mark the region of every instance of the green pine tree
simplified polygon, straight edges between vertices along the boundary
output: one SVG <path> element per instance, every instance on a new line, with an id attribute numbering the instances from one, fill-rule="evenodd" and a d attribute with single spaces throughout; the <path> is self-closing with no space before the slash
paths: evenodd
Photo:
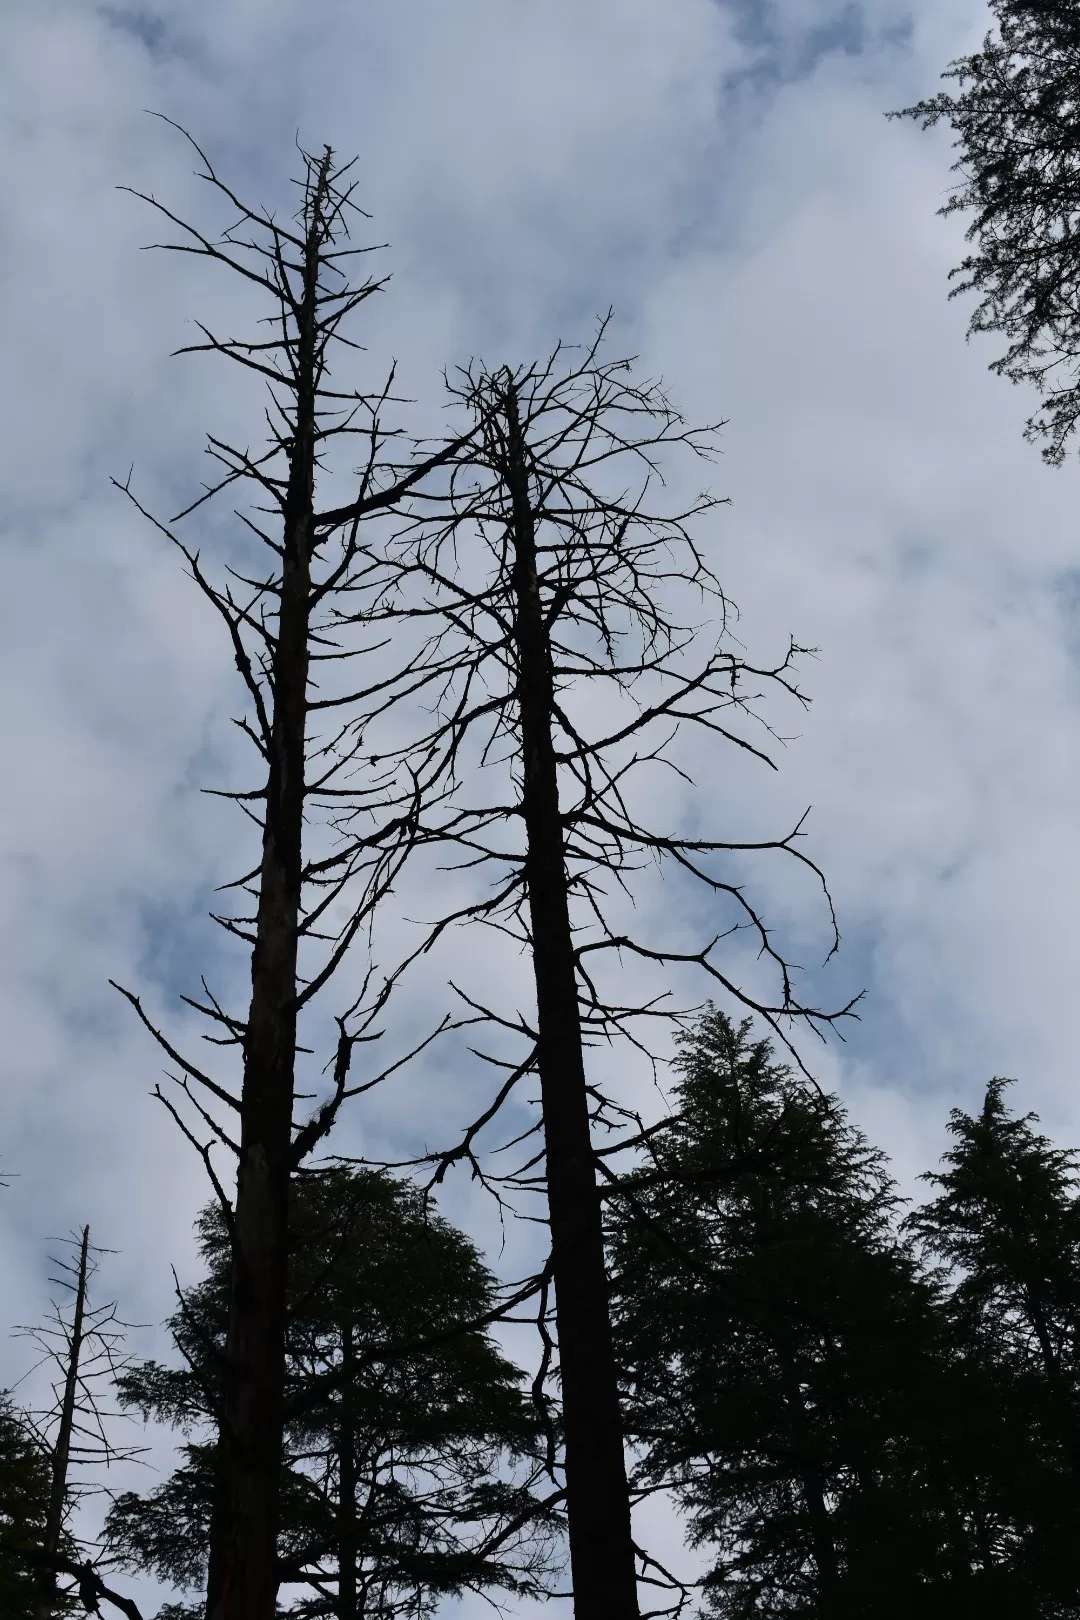
<path id="1" fill-rule="evenodd" d="M 950 1441 L 972 1410 L 972 1392 L 950 1356 L 939 1286 L 896 1231 L 897 1196 L 883 1160 L 831 1097 L 819 1097 L 774 1058 L 770 1045 L 714 1009 L 684 1041 L 678 1061 L 677 1112 L 650 1140 L 651 1162 L 624 1178 L 614 1202 L 611 1235 L 618 1335 L 629 1433 L 640 1447 L 642 1483 L 672 1485 L 690 1515 L 692 1541 L 713 1553 L 706 1589 L 713 1612 L 728 1619 L 788 1615 L 855 1620 L 982 1613 L 990 1594 L 974 1569 L 970 1535 L 949 1463 Z"/>
<path id="2" fill-rule="evenodd" d="M 1080 1615 L 1080 1386 L 1080 1203 L 1076 1152 L 1056 1147 L 1036 1129 L 1037 1115 L 1012 1116 L 1004 1100 L 1008 1079 L 992 1080 L 978 1115 L 952 1110 L 949 1126 L 952 1142 L 939 1171 L 924 1178 L 939 1190 L 906 1224 L 928 1251 L 951 1269 L 949 1311 L 957 1352 L 984 1393 L 984 1422 L 972 1445 L 996 1431 L 997 1443 L 991 1458 L 996 1486 L 984 1523 L 985 1564 L 1009 1569 L 1017 1597 L 1031 1613 Z"/>
<path id="3" fill-rule="evenodd" d="M 48 1458 L 8 1395 L 0 1395 L 0 1614 L 7 1620 L 34 1620 L 36 1579 L 33 1565 L 20 1556 L 41 1546 L 49 1502 L 51 1478 Z"/>
<path id="4" fill-rule="evenodd" d="M 529 1461 L 536 1424 L 516 1370 L 481 1329 L 454 1333 L 454 1325 L 480 1317 L 493 1306 L 493 1281 L 469 1240 L 425 1206 L 419 1193 L 381 1173 L 338 1168 L 301 1177 L 293 1203 L 289 1291 L 287 1444 L 279 1550 L 282 1580 L 293 1592 L 281 1611 L 299 1616 L 332 1615 L 342 1620 L 430 1611 L 440 1596 L 467 1590 L 539 1590 L 549 1562 L 553 1524 L 531 1489 L 538 1471 Z M 210 1205 L 198 1227 L 207 1276 L 185 1294 L 170 1326 L 185 1365 L 140 1364 L 120 1384 L 124 1403 L 188 1433 L 181 1466 L 153 1493 L 121 1495 L 108 1517 L 108 1541 L 125 1560 L 185 1589 L 204 1583 L 213 1493 L 213 1427 L 227 1314 L 228 1238 L 219 1209 Z M 505 1465 L 517 1462 L 514 1480 Z"/>
<path id="5" fill-rule="evenodd" d="M 914 118 L 927 128 L 947 121 L 955 137 L 954 179 L 941 214 L 964 213 L 969 250 L 951 273 L 952 295 L 973 292 L 977 299 L 970 318 L 969 333 L 1001 333 L 1007 344 L 990 368 L 1014 382 L 1033 383 L 1041 402 L 1026 424 L 1025 438 L 1041 445 L 1045 461 L 1060 465 L 1080 423 L 1080 242 L 1075 226 L 1080 198 L 1080 122 L 1076 115 L 1077 82 L 1080 75 L 1080 10 L 1074 0 L 989 0 L 989 19 L 997 27 L 986 34 L 980 50 L 952 61 L 941 76 L 951 87 L 889 116 Z"/>

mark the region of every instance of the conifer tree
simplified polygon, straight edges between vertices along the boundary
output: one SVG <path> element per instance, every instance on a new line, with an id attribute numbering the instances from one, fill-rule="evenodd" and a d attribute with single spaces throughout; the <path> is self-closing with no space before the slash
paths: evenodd
<path id="1" fill-rule="evenodd" d="M 953 1397 L 937 1316 L 937 1290 L 893 1228 L 897 1197 L 882 1156 L 848 1120 L 835 1098 L 818 1096 L 773 1055 L 772 1046 L 715 1009 L 685 1038 L 677 1063 L 676 1113 L 649 1136 L 645 1162 L 614 1188 L 610 1226 L 619 1349 L 629 1431 L 640 1447 L 640 1486 L 672 1486 L 690 1513 L 693 1541 L 710 1549 L 714 1562 L 706 1584 L 712 1608 L 725 1617 L 796 1614 L 831 1620 L 955 1612 L 957 1549 L 949 1547 L 942 1473 L 927 1452 L 928 1435 Z"/>
<path id="2" fill-rule="evenodd" d="M 0 1613 L 8 1620 L 34 1620 L 37 1584 L 33 1567 L 24 1556 L 42 1546 L 50 1500 L 51 1481 L 48 1460 L 24 1416 L 20 1414 L 9 1396 L 0 1396 Z"/>
<path id="3" fill-rule="evenodd" d="M 1060 464 L 1080 417 L 1080 125 L 1075 108 L 1080 78 L 1080 12 L 1073 0 L 989 0 L 997 31 L 987 33 L 981 50 L 951 62 L 942 77 L 956 85 L 890 116 L 915 118 L 926 128 L 944 121 L 953 126 L 957 154 L 952 192 L 940 213 L 969 215 L 966 237 L 973 248 L 950 274 L 955 283 L 951 296 L 974 292 L 978 300 L 970 320 L 970 333 L 1001 333 L 1008 345 L 990 368 L 1014 382 L 1032 382 L 1043 401 L 1027 422 L 1026 438 L 1040 445 L 1049 464 Z"/>
<path id="4" fill-rule="evenodd" d="M 340 1167 L 302 1176 L 292 1202 L 287 1332 L 286 1441 L 278 1567 L 285 1612 L 298 1616 L 331 1615 L 340 1620 L 429 1612 L 441 1596 L 466 1591 L 539 1591 L 554 1528 L 543 1504 L 532 1493 L 535 1419 L 514 1369 L 482 1331 L 459 1333 L 456 1324 L 492 1311 L 492 1280 L 468 1240 L 434 1213 L 413 1190 L 383 1174 Z M 221 1359 L 227 1323 L 229 1240 L 219 1207 L 210 1205 L 198 1222 L 206 1277 L 183 1294 L 170 1324 L 182 1359 L 175 1368 L 148 1361 L 132 1368 L 120 1382 L 124 1403 L 187 1432 L 182 1465 L 154 1492 L 119 1496 L 108 1519 L 108 1537 L 115 1555 L 183 1588 L 199 1590 L 205 1580 L 213 1489 L 213 1423 L 221 1388 Z"/>
<path id="5" fill-rule="evenodd" d="M 993 1489 L 985 1498 L 983 1563 L 1000 1568 L 1032 1612 L 1054 1613 L 1056 1602 L 1080 1613 L 1080 1254 L 1079 1155 L 1058 1147 L 1036 1129 L 1037 1115 L 1011 1115 L 1006 1102 L 1007 1079 L 992 1080 L 978 1115 L 954 1109 L 948 1123 L 952 1142 L 939 1170 L 927 1176 L 937 1195 L 908 1218 L 908 1226 L 928 1250 L 951 1268 L 950 1315 L 959 1356 L 984 1391 L 984 1429 L 994 1428 L 999 1443 L 992 1461 Z"/>
<path id="6" fill-rule="evenodd" d="M 1058 1147 L 1036 1129 L 1038 1115 L 1011 1116 L 1006 1103 L 1006 1088 L 1014 1082 L 996 1077 L 989 1085 L 979 1114 L 953 1109 L 949 1125 L 952 1142 L 940 1170 L 926 1175 L 938 1194 L 910 1218 L 909 1225 L 932 1251 L 960 1271 L 955 1293 L 982 1330 L 1040 1372 L 1049 1387 L 1064 1392 L 1076 1379 L 1080 1317 L 1080 1154 Z"/>

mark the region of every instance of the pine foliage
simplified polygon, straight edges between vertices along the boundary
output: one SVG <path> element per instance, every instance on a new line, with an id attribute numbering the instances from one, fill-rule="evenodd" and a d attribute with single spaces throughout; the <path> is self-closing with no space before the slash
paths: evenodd
<path id="1" fill-rule="evenodd" d="M 824 1620 L 899 1620 L 915 1612 L 931 1616 L 1080 1615 L 1073 1531 L 1076 1497 L 1069 1470 L 1075 1406 L 1074 1304 L 1080 1284 L 1073 1158 L 1032 1133 L 1030 1119 L 1009 1119 L 996 1081 L 979 1121 L 953 1114 L 954 1147 L 936 1181 L 940 1195 L 907 1221 L 882 1155 L 849 1120 L 836 1098 L 815 1094 L 742 1025 L 713 1010 L 685 1040 L 677 1064 L 676 1113 L 649 1137 L 649 1161 L 621 1181 L 610 1223 L 617 1329 L 628 1431 L 637 1448 L 640 1489 L 672 1488 L 689 1515 L 691 1541 L 709 1552 L 708 1606 L 725 1620 L 794 1615 Z"/>
<path id="2" fill-rule="evenodd" d="M 294 1200 L 289 1289 L 287 1435 L 279 1557 L 281 1580 L 293 1589 L 287 1611 L 296 1615 L 427 1613 L 441 1595 L 471 1590 L 533 1590 L 545 1570 L 550 1538 L 544 1511 L 530 1492 L 534 1419 L 514 1368 L 482 1329 L 467 1326 L 493 1308 L 493 1280 L 468 1240 L 426 1206 L 420 1194 L 382 1173 L 338 1168 L 301 1177 Z M 204 1583 L 213 1497 L 215 1451 L 211 1436 L 227 1315 L 228 1237 L 218 1206 L 209 1206 L 198 1223 L 206 1278 L 184 1294 L 170 1325 L 184 1365 L 139 1364 L 122 1379 L 120 1396 L 129 1407 L 187 1432 L 182 1465 L 154 1492 L 120 1496 L 109 1517 L 109 1541 L 128 1563 L 190 1590 Z"/>

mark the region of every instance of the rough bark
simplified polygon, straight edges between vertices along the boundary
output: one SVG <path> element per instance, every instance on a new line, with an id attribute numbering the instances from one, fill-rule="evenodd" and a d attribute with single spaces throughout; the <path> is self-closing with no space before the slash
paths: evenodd
<path id="1" fill-rule="evenodd" d="M 824 1490 L 822 1470 L 808 1463 L 803 1466 L 801 1483 L 809 1520 L 812 1552 L 818 1578 L 819 1600 L 819 1612 L 824 1618 L 836 1614 L 839 1585 L 839 1567 Z"/>
<path id="2" fill-rule="evenodd" d="M 233 1257 L 216 1501 L 212 1523 L 206 1620 L 274 1620 L 278 1580 L 276 1549 L 283 1420 L 287 1231 L 296 1045 L 298 924 L 300 919 L 306 722 L 308 709 L 310 570 L 314 532 L 318 294 L 323 215 L 330 161 L 328 153 L 315 183 L 304 257 L 302 298 L 295 312 L 298 326 L 294 432 L 284 516 L 281 598 L 273 665 L 273 708 L 250 1005 L 244 1048 L 240 1143 L 233 1239 Z"/>
<path id="3" fill-rule="evenodd" d="M 537 575 L 535 525 L 516 395 L 511 384 L 506 395 L 509 491 L 512 505 L 513 578 L 522 754 L 522 809 L 527 841 L 526 876 L 538 1010 L 538 1052 L 564 1418 L 567 1517 L 576 1620 L 633 1620 L 638 1610 L 629 1496 L 611 1330 L 600 1199 L 593 1156 L 552 719 L 554 697 L 551 658 Z"/>
<path id="4" fill-rule="evenodd" d="M 1027 1311 L 1037 1342 L 1045 1376 L 1053 1399 L 1060 1413 L 1065 1446 L 1073 1479 L 1074 1494 L 1080 1493 L 1080 1431 L 1075 1404 L 1066 1379 L 1062 1376 L 1061 1359 L 1053 1341 L 1048 1312 L 1037 1289 L 1032 1284 L 1024 1284 L 1024 1292 Z"/>
<path id="5" fill-rule="evenodd" d="M 85 1226 L 81 1236 L 72 1328 L 65 1377 L 65 1385 L 59 1425 L 52 1456 L 50 1497 L 43 1542 L 43 1555 L 53 1563 L 40 1573 L 35 1611 L 36 1620 L 50 1620 L 56 1610 L 57 1595 L 55 1561 L 58 1556 L 68 1490 L 68 1473 L 84 1333 L 89 1253 L 89 1227 Z"/>
<path id="6" fill-rule="evenodd" d="M 829 1620 L 838 1613 L 840 1582 L 840 1566 L 826 1494 L 826 1472 L 817 1454 L 794 1352 L 784 1335 L 780 1333 L 778 1348 L 788 1408 L 791 1418 L 797 1450 L 801 1460 L 799 1479 L 809 1526 L 810 1549 L 817 1575 L 818 1607 L 822 1620 Z"/>

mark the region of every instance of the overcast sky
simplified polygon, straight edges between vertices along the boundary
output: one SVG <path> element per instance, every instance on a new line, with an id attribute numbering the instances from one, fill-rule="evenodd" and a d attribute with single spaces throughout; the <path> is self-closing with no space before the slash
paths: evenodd
<path id="1" fill-rule="evenodd" d="M 715 487 L 733 500 L 708 528 L 712 561 L 742 612 L 739 632 L 752 654 L 796 639 L 821 650 L 803 682 L 814 701 L 774 776 L 730 789 L 727 760 L 701 760 L 700 791 L 753 835 L 768 836 L 811 804 L 808 847 L 828 872 L 844 937 L 840 956 L 812 985 L 834 1001 L 865 986 L 861 1023 L 813 1058 L 909 1185 L 939 1154 L 948 1107 L 976 1104 L 989 1076 L 1006 1072 L 1055 1137 L 1080 1143 L 1080 1103 L 1073 1058 L 1080 868 L 1080 482 L 1074 462 L 1052 473 L 1020 438 L 1030 400 L 987 373 L 992 343 L 965 344 L 966 305 L 945 299 L 962 227 L 934 216 L 947 191 L 948 139 L 882 115 L 932 91 L 945 61 L 978 45 L 987 20 L 976 0 L 306 0 L 197 0 L 106 5 L 87 0 L 8 0 L 0 16 L 0 537 L 0 726 L 3 730 L 0 1163 L 17 1174 L 0 1198 L 0 1286 L 12 1322 L 41 1312 L 46 1238 L 85 1221 L 117 1254 L 104 1274 L 129 1318 L 155 1324 L 169 1310 L 171 1262 L 191 1275 L 190 1220 L 206 1192 L 200 1171 L 149 1094 L 161 1065 L 106 980 L 137 986 L 181 1030 L 178 994 L 223 958 L 205 915 L 212 883 L 231 873 L 241 831 L 196 790 L 218 778 L 235 701 L 228 652 L 167 547 L 136 520 L 108 482 L 133 464 L 142 488 L 174 508 L 200 478 L 204 430 L 257 434 L 248 399 L 205 362 L 168 359 L 197 318 L 243 315 L 241 293 L 186 262 L 141 252 L 154 222 L 118 185 L 150 189 L 193 218 L 204 207 L 183 142 L 143 112 L 152 107 L 185 124 L 252 201 L 285 203 L 296 138 L 359 155 L 360 194 L 394 280 L 364 327 L 373 367 L 395 355 L 408 392 L 437 401 L 441 366 L 473 356 L 512 361 L 589 332 L 596 313 L 614 305 L 618 346 L 640 354 L 691 418 L 727 418 Z M 770 911 L 800 948 L 816 944 L 806 898 L 777 870 L 760 878 Z M 379 1139 L 409 1141 L 416 1100 L 380 1103 Z M 26 1345 L 0 1337 L 0 1384 L 24 1371 Z M 453 1209 L 484 1240 L 485 1209 L 461 1190 Z"/>

